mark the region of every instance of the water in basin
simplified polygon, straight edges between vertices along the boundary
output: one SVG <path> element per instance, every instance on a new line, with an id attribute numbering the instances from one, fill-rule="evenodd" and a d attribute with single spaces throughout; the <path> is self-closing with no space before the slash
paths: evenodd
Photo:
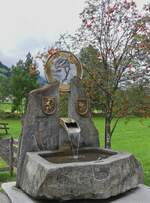
<path id="1" fill-rule="evenodd" d="M 115 153 L 107 153 L 102 150 L 96 149 L 92 149 L 94 150 L 79 150 L 79 153 L 78 158 L 74 158 L 72 155 L 72 152 L 68 151 L 60 152 L 53 153 L 40 155 L 48 161 L 52 163 L 60 164 L 64 163 L 77 162 L 87 162 L 91 161 L 102 160 L 107 158 L 113 155 L 115 155 Z"/>

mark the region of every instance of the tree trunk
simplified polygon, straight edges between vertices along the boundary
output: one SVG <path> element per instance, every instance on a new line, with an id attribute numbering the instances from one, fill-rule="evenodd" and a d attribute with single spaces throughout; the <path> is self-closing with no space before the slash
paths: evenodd
<path id="1" fill-rule="evenodd" d="M 28 93 L 25 98 L 24 109 L 23 108 L 24 112 L 23 113 L 25 114 L 27 109 L 28 101 Z"/>
<path id="2" fill-rule="evenodd" d="M 111 149 L 111 112 L 106 112 L 105 119 L 105 148 Z"/>

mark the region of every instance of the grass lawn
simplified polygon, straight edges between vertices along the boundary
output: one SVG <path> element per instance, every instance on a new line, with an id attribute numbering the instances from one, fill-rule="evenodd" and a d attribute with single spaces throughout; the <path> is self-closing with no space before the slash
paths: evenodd
<path id="1" fill-rule="evenodd" d="M 14 173 L 13 176 L 10 176 L 9 170 L 8 172 L 0 172 L 0 192 L 1 190 L 1 183 L 9 181 L 15 181 L 16 176 Z M 5 160 L 4 162 L 1 158 L 0 161 L 0 168 L 4 168 L 8 166 L 7 165 L 5 162 Z"/>
<path id="2" fill-rule="evenodd" d="M 137 159 L 141 162 L 144 169 L 144 180 L 145 184 L 150 186 L 150 126 L 150 119 L 144 119 L 142 122 L 140 118 L 131 118 L 129 122 L 126 123 L 125 120 L 121 120 L 118 124 L 118 125 L 114 133 L 112 140 L 112 149 L 116 150 L 121 151 L 129 152 L 135 155 Z M 7 119 L 7 120 L 2 121 L 8 122 L 10 127 L 10 135 L 11 135 L 16 138 L 20 135 L 21 125 L 21 124 L 20 120 Z M 93 119 L 98 130 L 100 135 L 101 147 L 104 147 L 104 119 L 102 118 L 97 118 L 97 117 Z M 0 176 L 0 182 L 9 180 L 9 174 L 5 174 L 1 176 L 1 173 Z M 5 163 L 0 160 L 0 167 L 4 165 Z"/>
<path id="3" fill-rule="evenodd" d="M 13 136 L 11 137 L 18 138 L 20 136 L 21 128 L 21 123 L 20 119 L 0 119 L 0 122 L 4 122 L 8 123 L 10 129 L 8 131 L 8 135 L 6 136 L 4 131 L 2 130 L 0 130 L 0 138 L 4 137 L 8 137 Z"/>
<path id="4" fill-rule="evenodd" d="M 8 137 L 13 136 L 14 138 L 18 138 L 20 134 L 21 128 L 21 123 L 20 119 L 1 119 L 0 117 L 0 122 L 3 122 L 8 123 L 9 127 L 10 128 L 8 132 L 9 132 Z M 10 103 L 0 103 L 0 110 L 7 112 L 11 112 L 12 104 Z M 0 130 L 0 137 L 1 139 L 3 135 L 4 137 L 5 132 L 6 131 Z"/>
<path id="5" fill-rule="evenodd" d="M 142 122 L 140 118 L 132 118 L 126 123 L 124 119 L 120 121 L 114 133 L 112 140 L 112 149 L 120 151 L 129 152 L 135 155 L 135 156 L 141 163 L 144 169 L 144 182 L 145 184 L 150 186 L 150 119 L 143 119 Z M 104 145 L 104 137 L 103 139 L 104 131 L 104 119 L 95 118 L 94 120 L 100 136 L 101 144 L 102 148 Z"/>
<path id="6" fill-rule="evenodd" d="M 4 173 L 0 173 L 0 193 L 2 191 L 1 184 L 5 182 L 14 181 L 15 181 L 16 177 L 15 173 L 13 176 L 12 175 L 11 177 L 9 172 L 2 172 Z"/>
<path id="7" fill-rule="evenodd" d="M 2 110 L 6 112 L 11 112 L 11 106 L 13 106 L 9 103 L 0 103 L 0 110 Z"/>

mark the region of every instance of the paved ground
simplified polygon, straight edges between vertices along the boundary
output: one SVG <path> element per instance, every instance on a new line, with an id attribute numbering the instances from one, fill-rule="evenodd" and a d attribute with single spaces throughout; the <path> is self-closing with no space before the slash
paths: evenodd
<path id="1" fill-rule="evenodd" d="M 112 198 L 108 200 L 77 200 L 69 201 L 66 203 L 150 203 L 150 188 L 144 185 L 140 185 L 138 188 L 119 196 Z M 20 190 L 15 187 L 15 182 L 11 182 L 9 183 L 4 183 L 2 186 L 3 189 L 8 195 L 12 202 L 13 203 L 58 203 L 58 202 L 51 200 L 53 201 L 35 201 L 30 198 L 24 193 Z M 0 203 L 10 203 L 7 198 L 3 195 L 1 193 L 0 197 Z M 1 200 L 1 197 L 2 198 L 4 199 Z"/>
<path id="2" fill-rule="evenodd" d="M 2 193 L 0 193 L 0 203 L 10 203 L 10 201 L 6 195 Z"/>

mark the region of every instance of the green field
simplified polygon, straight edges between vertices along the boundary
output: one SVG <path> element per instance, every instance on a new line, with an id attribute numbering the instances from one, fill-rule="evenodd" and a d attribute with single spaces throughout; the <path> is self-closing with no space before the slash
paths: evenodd
<path id="1" fill-rule="evenodd" d="M 11 112 L 11 104 L 9 103 L 0 103 L 0 110 L 2 110 L 6 112 Z"/>
<path id="2" fill-rule="evenodd" d="M 136 157 L 141 163 L 144 169 L 144 180 L 145 184 L 150 186 L 150 119 L 147 119 L 141 120 L 141 118 L 131 118 L 126 124 L 126 120 L 122 120 L 119 122 L 112 139 L 112 149 L 120 151 L 129 152 L 135 155 Z M 103 119 L 99 120 L 97 117 L 96 119 L 94 119 L 97 129 L 98 127 L 102 148 L 104 145 L 104 141 L 103 137 L 104 131 L 104 121 Z"/>
<path id="3" fill-rule="evenodd" d="M 119 123 L 113 136 L 112 143 L 112 149 L 121 151 L 130 152 L 134 154 L 137 158 L 141 162 L 144 169 L 144 177 L 145 184 L 150 186 L 150 119 L 141 120 L 140 118 L 131 118 L 128 123 L 124 120 L 121 120 Z M 3 122 L 8 122 L 10 127 L 10 131 L 9 135 L 11 135 L 16 138 L 19 137 L 21 129 L 21 124 L 20 120 L 15 119 L 15 120 L 11 119 L 3 120 Z M 98 130 L 100 135 L 101 147 L 105 146 L 104 145 L 104 136 L 103 138 L 104 132 L 104 119 L 102 118 L 94 118 L 94 121 Z M 2 167 L 5 163 L 1 161 L 0 162 L 0 167 Z M 3 175 L 2 178 L 0 174 L 0 182 L 2 182 L 1 177 L 4 181 L 5 179 Z M 8 175 L 7 173 L 6 180 L 8 179 Z"/>
<path id="4" fill-rule="evenodd" d="M 9 119 L 11 118 L 7 119 L 2 119 L 0 116 L 0 122 L 4 122 L 8 123 L 10 129 L 9 132 L 8 136 L 13 136 L 14 138 L 18 138 L 20 134 L 21 128 L 21 121 L 18 119 Z M 9 113 L 11 112 L 12 104 L 8 103 L 0 103 L 0 111 L 9 112 Z M 4 132 L 3 130 L 0 130 L 0 138 L 3 136 Z"/>
<path id="5" fill-rule="evenodd" d="M 2 119 L 4 120 L 0 119 L 0 122 L 4 122 L 8 123 L 9 127 L 10 128 L 8 132 L 9 132 L 7 136 L 8 137 L 13 136 L 11 137 L 18 138 L 20 136 L 21 128 L 21 121 L 18 119 Z M 0 138 L 5 137 L 7 137 L 4 135 L 4 131 L 2 130 L 0 130 Z"/>

